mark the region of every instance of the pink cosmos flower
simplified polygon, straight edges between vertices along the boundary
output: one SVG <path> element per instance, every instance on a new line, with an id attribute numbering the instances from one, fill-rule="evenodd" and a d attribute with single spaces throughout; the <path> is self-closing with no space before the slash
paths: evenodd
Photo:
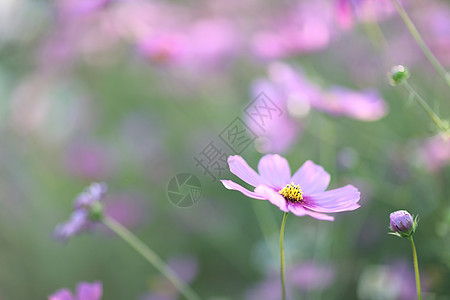
<path id="1" fill-rule="evenodd" d="M 237 155 L 228 157 L 228 162 L 231 172 L 249 184 L 255 187 L 253 192 L 230 180 L 221 180 L 223 184 L 227 189 L 239 191 L 245 195 L 252 198 L 262 200 L 268 200 L 285 212 L 291 212 L 298 216 L 308 215 L 316 219 L 333 221 L 335 217 L 325 214 L 354 210 L 360 207 L 357 203 L 360 199 L 360 192 L 354 186 L 350 185 L 327 191 L 325 191 L 329 184 L 330 176 L 322 167 L 308 160 L 292 175 L 288 163 L 286 159 L 276 154 L 270 154 L 262 157 L 258 165 L 259 174 L 249 167 L 243 158 Z"/>
<path id="2" fill-rule="evenodd" d="M 57 291 L 53 294 L 48 297 L 48 300 L 100 300 L 102 296 L 102 283 L 100 282 L 86 283 L 88 282 L 80 282 L 77 286 L 76 293 L 74 296 L 69 289 L 62 289 Z"/>

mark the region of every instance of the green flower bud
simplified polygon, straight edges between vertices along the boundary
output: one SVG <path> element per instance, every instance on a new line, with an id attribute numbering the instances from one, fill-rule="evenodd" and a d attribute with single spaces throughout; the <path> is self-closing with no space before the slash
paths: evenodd
<path id="1" fill-rule="evenodd" d="M 408 79 L 410 75 L 409 76 L 409 71 L 402 65 L 398 65 L 393 67 L 388 75 L 390 82 L 390 83 L 392 86 L 396 86 L 400 85 Z"/>

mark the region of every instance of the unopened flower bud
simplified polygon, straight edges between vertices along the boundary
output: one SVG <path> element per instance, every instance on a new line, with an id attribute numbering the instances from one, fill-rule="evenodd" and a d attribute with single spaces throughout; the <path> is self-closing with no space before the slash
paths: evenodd
<path id="1" fill-rule="evenodd" d="M 409 237 L 413 235 L 416 229 L 417 225 L 417 219 L 413 219 L 413 217 L 405 210 L 400 210 L 394 212 L 390 214 L 390 229 L 394 232 L 390 233 L 402 237 Z"/>
<path id="2" fill-rule="evenodd" d="M 409 78 L 409 71 L 402 65 L 398 65 L 393 67 L 388 75 L 389 76 L 390 84 L 394 86 L 396 86 L 400 85 L 404 82 Z"/>

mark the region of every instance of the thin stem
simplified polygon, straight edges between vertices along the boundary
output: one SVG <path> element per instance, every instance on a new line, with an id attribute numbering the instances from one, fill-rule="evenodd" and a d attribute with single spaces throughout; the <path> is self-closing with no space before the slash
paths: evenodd
<path id="1" fill-rule="evenodd" d="M 407 13 L 399 2 L 398 0 L 392 0 L 392 1 L 398 12 L 400 16 L 410 32 L 412 36 L 426 57 L 440 75 L 445 79 L 446 83 L 450 86 L 450 75 L 440 63 L 428 47 Z"/>
<path id="2" fill-rule="evenodd" d="M 282 294 L 282 300 L 286 300 L 285 278 L 285 263 L 284 248 L 283 244 L 284 236 L 285 225 L 288 214 L 288 212 L 285 212 L 283 218 L 280 233 L 280 250 L 281 270 L 281 274 Z"/>
<path id="3" fill-rule="evenodd" d="M 442 131 L 448 133 L 449 128 L 448 127 L 441 119 L 431 108 L 427 103 L 417 92 L 407 81 L 403 81 L 405 82 L 403 83 L 405 87 L 410 93 L 414 95 L 414 98 L 423 109 L 430 117 L 438 128 Z"/>
<path id="4" fill-rule="evenodd" d="M 416 286 L 418 298 L 418 300 L 420 300 L 422 299 L 421 292 L 421 288 L 419 271 L 417 253 L 416 249 L 412 236 L 410 236 L 409 239 L 411 243 L 412 247 L 413 255 L 414 266 L 415 270 Z"/>
<path id="5" fill-rule="evenodd" d="M 200 300 L 200 297 L 187 285 L 182 282 L 179 278 L 166 264 L 158 255 L 126 228 L 115 220 L 106 215 L 102 218 L 102 222 L 119 236 L 141 255 L 151 264 L 173 284 L 175 288 L 179 290 L 188 300 Z"/>

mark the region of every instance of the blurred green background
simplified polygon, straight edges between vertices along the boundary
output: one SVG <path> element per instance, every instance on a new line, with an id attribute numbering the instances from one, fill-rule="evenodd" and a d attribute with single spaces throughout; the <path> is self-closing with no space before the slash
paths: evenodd
<path id="1" fill-rule="evenodd" d="M 264 283 L 278 281 L 279 255 L 278 243 L 282 212 L 267 202 L 250 199 L 237 192 L 226 190 L 219 181 L 213 182 L 193 160 L 210 141 L 219 141 L 218 136 L 235 118 L 244 116 L 244 109 L 252 98 L 248 90 L 255 78 L 266 77 L 267 66 L 274 60 L 258 58 L 249 48 L 248 41 L 259 27 L 279 26 L 270 18 L 287 13 L 290 3 L 244 1 L 198 3 L 194 1 L 93 1 L 100 4 L 80 8 L 69 1 L 3 1 L 0 5 L 0 269 L 0 300 L 43 299 L 63 286 L 73 290 L 79 281 L 103 281 L 104 299 L 138 299 L 147 293 L 164 292 L 166 283 L 155 270 L 121 240 L 100 226 L 90 233 L 74 237 L 64 245 L 51 238 L 54 227 L 69 217 L 73 199 L 92 181 L 105 181 L 109 188 L 105 206 L 116 213 L 119 219 L 165 260 L 178 255 L 194 256 L 198 271 L 191 285 L 205 299 L 256 299 L 249 295 Z M 287 221 L 285 244 L 288 267 L 307 262 L 326 266 L 333 274 L 325 285 L 307 288 L 291 287 L 295 299 L 372 299 L 405 299 L 404 290 L 415 290 L 414 282 L 398 280 L 412 275 L 411 249 L 407 241 L 387 235 L 391 211 L 406 209 L 421 219 L 415 236 L 426 299 L 449 299 L 450 261 L 450 168 L 447 160 L 438 168 L 430 169 L 420 156 L 421 147 L 437 134 L 430 121 L 402 87 L 390 87 L 385 73 L 395 64 L 406 63 L 412 75 L 410 82 L 442 117 L 448 117 L 450 112 L 449 89 L 424 58 L 394 11 L 375 22 L 355 18 L 353 26 L 344 30 L 332 25 L 333 40 L 320 49 L 277 58 L 294 67 L 301 67 L 309 79 L 325 87 L 340 85 L 357 90 L 373 88 L 378 90 L 389 107 L 389 113 L 378 121 L 368 122 L 330 115 L 314 110 L 301 120 L 303 132 L 285 153 L 293 172 L 308 158 L 323 166 L 331 175 L 331 188 L 354 183 L 361 191 L 361 209 L 337 215 L 334 223 L 290 216 Z M 186 30 L 182 24 L 202 19 L 225 18 L 237 28 L 232 56 L 216 58 L 220 66 L 203 66 L 202 56 L 191 64 L 167 64 L 141 53 L 138 39 L 144 25 L 152 32 L 168 28 Z M 171 178 L 182 171 L 197 175 L 202 185 L 202 198 L 192 207 L 178 208 L 167 199 L 167 185 Z M 437 46 L 426 24 L 433 17 L 430 7 L 450 11 L 448 2 L 414 1 L 407 6 L 430 45 Z M 441 34 L 436 52 L 444 64 L 450 49 L 450 35 Z M 253 144 L 241 154 L 254 169 L 262 155 Z M 398 262 L 407 265 L 406 275 L 396 275 Z M 222 179 L 240 180 L 227 171 Z M 156 24 L 138 23 L 148 17 Z M 332 12 L 336 2 L 325 1 Z M 312 282 L 321 280 L 308 273 Z M 214 38 L 205 36 L 205 44 Z"/>

